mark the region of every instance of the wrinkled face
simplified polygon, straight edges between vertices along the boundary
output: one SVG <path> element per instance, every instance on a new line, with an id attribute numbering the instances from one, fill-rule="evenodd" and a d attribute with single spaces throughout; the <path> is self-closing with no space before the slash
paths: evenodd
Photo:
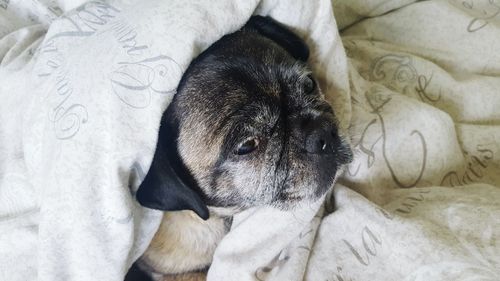
<path id="1" fill-rule="evenodd" d="M 352 157 L 350 148 L 338 133 L 334 113 L 323 97 L 314 77 L 305 63 L 296 60 L 285 50 L 271 40 L 256 34 L 237 34 L 220 41 L 212 47 L 193 64 L 181 83 L 173 103 L 175 119 L 178 124 L 179 132 L 177 143 L 180 157 L 207 198 L 209 206 L 234 206 L 242 208 L 261 205 L 270 205 L 286 210 L 302 201 L 319 199 L 333 183 L 342 165 L 348 163 Z"/>

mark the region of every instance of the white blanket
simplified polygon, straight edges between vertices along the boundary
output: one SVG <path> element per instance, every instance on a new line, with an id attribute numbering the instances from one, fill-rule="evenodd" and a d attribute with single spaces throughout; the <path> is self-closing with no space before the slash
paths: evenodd
<path id="1" fill-rule="evenodd" d="M 337 211 L 323 218 L 310 257 L 306 276 L 306 280 L 500 280 L 500 51 L 500 2 L 492 0 L 456 1 L 334 1 L 334 9 L 348 57 L 353 111 L 351 123 L 356 156 L 343 182 L 347 186 L 359 192 L 340 187 L 335 191 Z"/>
<path id="2" fill-rule="evenodd" d="M 174 93 L 178 81 L 191 59 L 220 37 L 239 28 L 253 13 L 271 16 L 298 32 L 312 48 L 311 64 L 323 90 L 352 136 L 356 157 L 342 181 L 322 207 L 310 206 L 289 214 L 270 209 L 249 210 L 235 217 L 232 229 L 217 250 L 209 275 L 210 280 L 494 280 L 500 275 L 500 103 L 500 3 L 493 1 L 405 1 L 373 0 L 333 1 L 335 15 L 342 32 L 339 37 L 330 1 L 193 1 L 129 0 L 88 3 L 69 12 L 84 1 L 44 1 L 0 0 L 0 280 L 122 280 L 130 264 L 143 252 L 158 225 L 162 213 L 141 208 L 132 197 L 152 159 L 160 117 Z"/>

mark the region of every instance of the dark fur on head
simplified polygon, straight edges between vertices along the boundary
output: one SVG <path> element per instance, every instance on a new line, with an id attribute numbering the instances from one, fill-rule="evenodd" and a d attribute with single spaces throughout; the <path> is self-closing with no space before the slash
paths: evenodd
<path id="1" fill-rule="evenodd" d="M 209 213 L 206 205 L 242 209 L 254 206 L 269 205 L 284 209 L 294 206 L 299 202 L 316 199 L 325 193 L 332 184 L 342 165 L 348 163 L 352 157 L 350 148 L 339 135 L 333 110 L 323 97 L 306 63 L 309 53 L 307 46 L 300 38 L 270 18 L 255 16 L 241 30 L 223 37 L 194 60 L 183 76 L 173 101 L 164 114 L 160 128 L 158 144 L 151 167 L 137 194 L 139 202 L 145 206 L 168 211 L 190 209 L 206 220 Z"/>

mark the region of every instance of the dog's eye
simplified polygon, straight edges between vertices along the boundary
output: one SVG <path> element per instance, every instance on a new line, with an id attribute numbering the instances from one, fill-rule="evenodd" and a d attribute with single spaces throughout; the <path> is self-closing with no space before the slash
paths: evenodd
<path id="1" fill-rule="evenodd" d="M 259 144 L 259 142 L 258 138 L 254 138 L 256 137 L 247 139 L 238 145 L 236 150 L 235 153 L 235 154 L 239 155 L 243 155 L 248 154 L 256 150 Z"/>
<path id="2" fill-rule="evenodd" d="M 304 83 L 304 92 L 307 94 L 309 94 L 313 92 L 316 88 L 316 83 L 314 79 L 310 73 L 305 80 Z"/>

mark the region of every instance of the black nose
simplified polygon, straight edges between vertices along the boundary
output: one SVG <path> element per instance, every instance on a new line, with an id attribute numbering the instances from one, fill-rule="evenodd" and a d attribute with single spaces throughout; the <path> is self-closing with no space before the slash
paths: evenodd
<path id="1" fill-rule="evenodd" d="M 334 124 L 330 122 L 326 122 L 323 120 L 316 120 L 309 123 L 306 129 L 305 142 L 305 148 L 308 153 L 319 154 L 331 154 L 335 152 L 335 148 L 340 145 L 340 140 L 338 134 L 337 129 Z"/>

